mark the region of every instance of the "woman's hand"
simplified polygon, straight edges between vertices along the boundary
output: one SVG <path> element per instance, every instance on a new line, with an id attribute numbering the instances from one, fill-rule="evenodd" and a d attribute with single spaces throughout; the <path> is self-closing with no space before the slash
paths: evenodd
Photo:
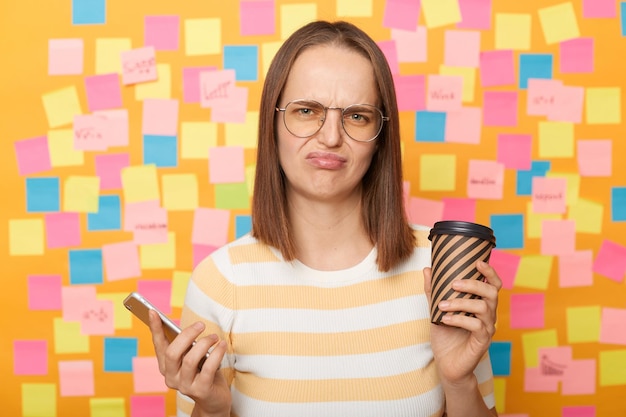
<path id="1" fill-rule="evenodd" d="M 160 318 L 156 312 L 150 310 L 150 328 L 160 371 L 165 378 L 166 385 L 195 400 L 194 416 L 230 416 L 231 396 L 230 389 L 225 378 L 219 370 L 220 365 L 227 349 L 225 341 L 218 341 L 218 337 L 214 334 L 196 340 L 205 328 L 203 323 L 198 322 L 184 329 L 170 344 L 165 336 Z M 213 349 L 199 371 L 200 363 L 213 345 Z"/>
<path id="2" fill-rule="evenodd" d="M 477 266 L 480 273 L 485 277 L 485 281 L 475 280 L 458 280 L 453 282 L 453 288 L 457 291 L 476 295 L 481 298 L 471 299 L 460 298 L 439 303 L 439 310 L 447 312 L 464 312 L 473 313 L 474 317 L 458 314 L 444 314 L 443 319 L 444 325 L 431 325 L 431 345 L 442 382 L 452 384 L 461 384 L 474 376 L 473 372 L 479 362 L 489 348 L 495 329 L 497 314 L 498 292 L 502 286 L 502 282 L 493 268 L 486 263 L 478 261 Z M 429 300 L 431 299 L 431 268 L 424 268 L 424 280 L 425 292 Z"/>

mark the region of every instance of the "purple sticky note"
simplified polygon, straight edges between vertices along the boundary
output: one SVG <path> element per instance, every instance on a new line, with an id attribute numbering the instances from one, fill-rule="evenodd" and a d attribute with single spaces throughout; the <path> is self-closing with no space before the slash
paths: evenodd
<path id="1" fill-rule="evenodd" d="M 500 50 L 496 51 L 486 51 L 480 53 L 480 72 L 481 86 L 486 87 L 513 85 L 516 83 L 515 68 L 515 62 L 514 55 L 512 50 Z"/>
<path id="2" fill-rule="evenodd" d="M 62 277 L 59 275 L 30 275 L 28 278 L 28 305 L 30 310 L 62 310 Z"/>
<path id="3" fill-rule="evenodd" d="M 14 375 L 48 375 L 48 349 L 46 340 L 16 340 L 13 342 L 14 366 Z"/>
<path id="4" fill-rule="evenodd" d="M 275 3 L 273 0 L 259 1 L 260 0 L 250 1 L 242 0 L 240 3 L 240 32 L 242 36 L 257 35 L 273 35 L 276 31 L 276 26 L 275 22 L 276 18 Z"/>
<path id="5" fill-rule="evenodd" d="M 543 329 L 545 325 L 544 310 L 545 312 L 545 296 L 542 292 L 537 294 L 512 294 L 510 302 L 510 329 Z"/>
<path id="6" fill-rule="evenodd" d="M 623 282 L 626 271 L 626 247 L 609 240 L 604 240 L 593 263 L 593 271 L 619 283 Z"/>
<path id="7" fill-rule="evenodd" d="M 176 136 L 178 131 L 178 121 L 179 101 L 175 99 L 145 99 L 143 103 L 142 132 L 145 135 Z"/>
<path id="8" fill-rule="evenodd" d="M 80 246 L 81 242 L 81 230 L 79 213 L 47 213 L 45 216 L 45 221 L 46 237 L 48 248 L 63 248 Z"/>
<path id="9" fill-rule="evenodd" d="M 484 94 L 484 106 L 483 121 L 485 126 L 517 126 L 518 122 L 518 93 L 515 91 L 486 91 Z"/>
<path id="10" fill-rule="evenodd" d="M 83 73 L 84 43 L 82 39 L 49 39 L 48 45 L 48 75 L 79 75 Z"/>
<path id="11" fill-rule="evenodd" d="M 532 157 L 532 135 L 516 134 L 498 134 L 497 151 L 497 160 L 503 164 L 504 164 L 505 168 L 519 170 L 530 170 Z"/>
<path id="12" fill-rule="evenodd" d="M 577 38 L 569 40 L 560 43 L 560 71 L 563 73 L 590 73 L 594 71 L 594 38 Z"/>
<path id="13" fill-rule="evenodd" d="M 19 174 L 24 176 L 43 172 L 51 169 L 50 155 L 47 136 L 42 136 L 33 138 L 16 141 L 14 144 L 18 166 Z"/>
<path id="14" fill-rule="evenodd" d="M 472 222 L 476 222 L 476 200 L 467 198 L 443 198 L 444 207 L 443 205 L 442 220 L 456 220 Z"/>
<path id="15" fill-rule="evenodd" d="M 85 77 L 85 84 L 88 106 L 89 110 L 92 112 L 99 110 L 104 110 L 118 108 L 122 107 L 122 98 L 119 77 L 118 73 L 113 73 L 109 74 L 99 75 Z"/>
<path id="16" fill-rule="evenodd" d="M 175 15 L 164 15 L 160 16 L 145 16 L 144 23 L 144 46 L 152 46 L 157 50 L 175 51 L 179 49 L 180 17 Z"/>
<path id="17" fill-rule="evenodd" d="M 421 0 L 387 0 L 385 7 L 383 18 L 383 26 L 389 28 L 393 28 L 413 31 L 416 29 L 419 18 Z"/>
<path id="18" fill-rule="evenodd" d="M 459 0 L 459 4 L 462 20 L 456 25 L 458 28 L 469 29 L 487 30 L 491 29 L 492 5 L 492 0 Z"/>
<path id="19" fill-rule="evenodd" d="M 616 17 L 616 10 L 617 8 L 615 0 L 583 0 L 583 18 L 612 18 Z"/>
<path id="20" fill-rule="evenodd" d="M 128 167 L 130 159 L 128 153 L 123 153 L 119 154 L 103 154 L 95 156 L 96 175 L 100 178 L 100 190 L 113 190 L 122 189 L 121 172 L 122 169 Z"/>
<path id="21" fill-rule="evenodd" d="M 200 73 L 205 72 L 214 71 L 218 68 L 214 67 L 190 67 L 188 68 L 183 68 L 183 95 L 185 103 L 199 103 L 200 101 L 201 84 L 200 79 Z"/>
<path id="22" fill-rule="evenodd" d="M 401 75 L 397 74 L 393 76 L 399 111 L 411 111 L 424 110 L 426 107 L 425 84 L 425 75 Z"/>

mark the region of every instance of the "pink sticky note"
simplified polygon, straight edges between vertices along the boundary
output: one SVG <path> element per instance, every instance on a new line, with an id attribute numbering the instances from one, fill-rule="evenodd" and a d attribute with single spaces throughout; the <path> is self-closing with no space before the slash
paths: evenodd
<path id="1" fill-rule="evenodd" d="M 192 243 L 217 247 L 223 246 L 228 240 L 228 233 L 230 221 L 230 210 L 203 208 L 197 208 L 194 214 L 192 234 Z"/>
<path id="2" fill-rule="evenodd" d="M 82 286 L 76 286 L 62 287 L 63 320 L 68 321 L 79 321 L 82 319 L 82 315 L 96 300 L 96 288 L 92 285 L 84 285 Z"/>
<path id="3" fill-rule="evenodd" d="M 158 79 L 156 55 L 155 48 L 151 46 L 121 52 L 122 70 L 122 81 L 124 85 L 128 85 L 146 82 L 154 81 Z"/>
<path id="4" fill-rule="evenodd" d="M 242 0 L 240 3 L 240 32 L 242 36 L 259 35 L 271 35 L 276 33 L 276 18 L 275 3 L 273 0 L 259 1 L 250 1 Z"/>
<path id="5" fill-rule="evenodd" d="M 395 40 L 398 60 L 400 62 L 427 62 L 427 30 L 425 26 L 418 25 L 416 29 L 411 30 L 391 29 L 391 39 Z"/>
<path id="6" fill-rule="evenodd" d="M 81 245 L 81 230 L 79 213 L 69 213 L 62 212 L 58 213 L 45 213 L 45 221 L 46 237 L 48 248 L 58 248 L 75 247 Z"/>
<path id="7" fill-rule="evenodd" d="M 458 220 L 462 221 L 475 222 L 476 218 L 476 200 L 465 198 L 443 198 L 443 211 L 441 216 L 441 220 Z"/>
<path id="8" fill-rule="evenodd" d="M 138 246 L 135 242 L 121 242 L 117 243 L 106 244 L 102 246 L 102 251 L 105 274 L 108 281 L 115 281 L 123 279 L 140 277 L 141 275 Z"/>
<path id="9" fill-rule="evenodd" d="M 110 335 L 114 334 L 114 311 L 113 302 L 110 300 L 100 300 L 96 299 L 91 301 L 88 305 L 85 305 L 81 315 L 80 323 L 81 325 L 81 333 L 87 335 Z"/>
<path id="10" fill-rule="evenodd" d="M 158 201 L 145 201 L 134 203 L 129 203 L 125 204 L 124 230 L 133 232 L 134 244 L 145 244 L 164 243 L 168 242 L 168 220 L 167 211 L 160 206 Z"/>
<path id="11" fill-rule="evenodd" d="M 504 165 L 496 161 L 478 160 L 469 160 L 469 169 L 467 185 L 467 196 L 471 198 L 480 199 L 502 199 L 503 194 L 504 174 Z"/>
<path id="12" fill-rule="evenodd" d="M 561 255 L 575 252 L 576 235 L 575 224 L 574 220 L 542 220 L 541 246 L 540 253 L 543 255 Z"/>
<path id="13" fill-rule="evenodd" d="M 478 67 L 480 64 L 480 57 L 481 39 L 480 32 L 474 31 L 446 30 L 444 38 L 445 45 L 444 48 L 444 59 L 445 65 L 451 66 L 468 67 Z"/>
<path id="14" fill-rule="evenodd" d="M 165 402 L 165 396 L 148 396 L 144 395 L 142 396 L 130 396 L 130 415 L 133 417 L 166 417 Z"/>
<path id="15" fill-rule="evenodd" d="M 545 310 L 545 295 L 540 293 L 541 294 L 512 294 L 510 302 L 510 327 L 513 329 L 541 329 L 545 327 L 545 320 L 544 316 Z"/>
<path id="16" fill-rule="evenodd" d="M 142 129 L 142 134 L 147 135 L 176 136 L 178 131 L 178 123 L 179 101 L 175 99 L 145 99 L 143 102 Z"/>
<path id="17" fill-rule="evenodd" d="M 503 283 L 503 288 L 507 289 L 511 289 L 514 287 L 514 283 L 521 260 L 520 256 L 496 249 L 493 249 L 491 253 L 489 263 L 497 272 Z"/>
<path id="18" fill-rule="evenodd" d="M 419 19 L 420 9 L 420 0 L 386 0 L 383 18 L 383 27 L 407 30 L 415 30 Z"/>
<path id="19" fill-rule="evenodd" d="M 485 126 L 517 126 L 518 122 L 518 93 L 515 91 L 486 91 L 484 94 L 484 106 L 483 121 Z"/>
<path id="20" fill-rule="evenodd" d="M 438 221 L 442 220 L 443 208 L 443 202 L 434 200 L 425 199 L 423 198 L 411 197 L 409 201 L 409 218 L 412 223 L 424 225 L 431 227 Z"/>
<path id="21" fill-rule="evenodd" d="M 108 147 L 108 143 L 112 135 L 112 130 L 108 120 L 104 117 L 94 114 L 89 114 L 85 115 L 75 115 L 73 124 L 74 138 L 74 149 L 86 151 L 105 151 Z"/>
<path id="22" fill-rule="evenodd" d="M 13 367 L 15 375 L 48 375 L 48 349 L 46 340 L 15 340 L 13 343 Z"/>
<path id="23" fill-rule="evenodd" d="M 534 368 L 526 368 L 524 375 L 524 392 L 558 392 L 559 380 L 552 378 L 546 378 L 541 372 L 540 367 Z"/>
<path id="24" fill-rule="evenodd" d="M 558 121 L 576 123 L 581 123 L 583 113 L 585 88 L 583 87 L 578 87 L 562 86 L 556 90 L 555 103 L 548 108 L 547 118 L 551 121 Z"/>
<path id="25" fill-rule="evenodd" d="M 560 43 L 560 69 L 561 73 L 592 73 L 594 70 L 594 38 L 577 38 L 569 40 Z"/>
<path id="26" fill-rule="evenodd" d="M 534 213 L 552 213 L 561 214 L 566 212 L 566 202 L 567 180 L 563 178 L 533 177 L 532 182 L 532 205 Z"/>
<path id="27" fill-rule="evenodd" d="M 612 18 L 616 17 L 616 9 L 617 9 L 615 0 L 583 0 L 583 18 Z"/>
<path id="28" fill-rule="evenodd" d="M 544 79 L 528 79 L 527 98 L 527 115 L 546 115 L 550 113 L 552 108 L 556 105 L 556 97 L 559 93 L 562 83 L 560 80 Z"/>
<path id="29" fill-rule="evenodd" d="M 498 134 L 497 151 L 497 161 L 504 164 L 505 168 L 519 170 L 530 170 L 532 159 L 532 136 L 523 134 Z"/>
<path id="30" fill-rule="evenodd" d="M 245 123 L 246 119 L 248 100 L 248 87 L 235 87 L 230 90 L 229 97 L 219 105 L 212 107 L 211 112 L 211 121 L 217 123 Z"/>
<path id="31" fill-rule="evenodd" d="M 207 257 L 217 249 L 217 247 L 208 245 L 194 244 L 192 245 L 193 259 L 193 267 L 195 268 L 201 261 Z"/>
<path id="32" fill-rule="evenodd" d="M 377 42 L 378 46 L 380 47 L 384 54 L 386 58 L 390 68 L 392 74 L 399 74 L 400 72 L 399 68 L 398 55 L 396 44 L 395 40 L 390 40 L 388 41 L 381 41 Z"/>
<path id="33" fill-rule="evenodd" d="M 125 153 L 119 154 L 103 154 L 95 156 L 95 164 L 96 174 L 100 179 L 100 190 L 111 190 L 122 189 L 121 172 L 122 169 L 129 166 L 130 161 L 129 154 Z"/>
<path id="34" fill-rule="evenodd" d="M 462 107 L 458 109 L 449 111 L 446 116 L 445 135 L 445 142 L 455 143 L 476 144 L 480 143 L 482 128 L 482 109 L 479 107 Z"/>
<path id="35" fill-rule="evenodd" d="M 612 146 L 612 140 L 609 139 L 605 140 L 581 140 L 577 141 L 577 155 L 579 174 L 583 177 L 610 177 L 612 174 L 612 163 L 613 159 Z"/>
<path id="36" fill-rule="evenodd" d="M 153 16 L 145 16 L 144 21 L 144 46 L 152 46 L 157 50 L 175 51 L 179 49 L 180 17 L 175 15 L 157 15 Z"/>
<path id="37" fill-rule="evenodd" d="M 147 299 L 157 308 L 165 314 L 171 314 L 172 309 L 171 306 L 171 298 L 172 282 L 169 280 L 139 280 L 137 283 L 137 291 Z"/>
<path id="38" fill-rule="evenodd" d="M 103 110 L 119 108 L 123 106 L 119 76 L 116 72 L 109 74 L 89 76 L 84 79 L 89 110 L 92 112 L 99 110 Z"/>
<path id="39" fill-rule="evenodd" d="M 106 141 L 109 147 L 124 147 L 129 145 L 129 118 L 127 109 L 116 109 L 114 110 L 95 111 L 94 114 L 105 119 L 108 126 Z"/>
<path id="40" fill-rule="evenodd" d="M 200 74 L 203 72 L 214 71 L 218 68 L 214 67 L 190 67 L 186 68 L 183 68 L 183 95 L 185 103 L 200 103 L 200 94 L 201 90 L 200 81 Z"/>
<path id="41" fill-rule="evenodd" d="M 492 0 L 459 0 L 459 6 L 462 18 L 461 22 L 456 25 L 459 28 L 470 29 L 487 30 L 491 29 L 492 5 Z"/>
<path id="42" fill-rule="evenodd" d="M 28 278 L 28 306 L 30 310 L 61 310 L 62 306 L 62 297 L 61 295 L 62 279 L 60 275 L 30 275 Z"/>
<path id="43" fill-rule="evenodd" d="M 593 271 L 619 283 L 623 282 L 626 271 L 626 247 L 609 240 L 604 240 L 593 263 Z"/>
<path id="44" fill-rule="evenodd" d="M 160 373 L 158 362 L 156 357 L 133 357 L 132 362 L 133 384 L 135 393 L 150 393 L 167 392 L 168 388 L 164 381 L 164 379 Z"/>
<path id="45" fill-rule="evenodd" d="M 562 408 L 562 412 L 561 417 L 596 417 L 596 406 L 567 406 Z"/>
<path id="46" fill-rule="evenodd" d="M 74 361 L 59 361 L 59 388 L 61 397 L 76 396 L 93 396 L 95 392 L 95 384 L 94 377 L 93 362 L 89 360 L 76 360 Z"/>
<path id="47" fill-rule="evenodd" d="M 213 184 L 222 183 L 239 183 L 245 181 L 245 174 L 244 151 L 243 147 L 231 146 L 233 147 L 221 146 L 219 147 L 213 147 L 209 149 L 209 182 Z"/>
<path id="48" fill-rule="evenodd" d="M 593 258 L 593 252 L 590 250 L 584 250 L 582 251 L 576 251 L 572 253 L 563 254 L 558 257 L 559 286 L 563 288 L 586 286 L 591 286 L 593 283 L 593 274 L 592 270 Z"/>
<path id="49" fill-rule="evenodd" d="M 601 325 L 600 336 L 599 341 L 602 343 L 622 345 L 626 345 L 626 333 L 624 330 L 624 323 L 626 323 L 626 309 L 610 308 L 606 307 L 602 308 Z"/>
<path id="50" fill-rule="evenodd" d="M 595 394 L 596 390 L 596 381 L 597 367 L 595 359 L 585 359 L 581 360 L 573 360 L 566 369 L 561 382 L 561 393 L 564 395 L 588 395 Z"/>
<path id="51" fill-rule="evenodd" d="M 436 75 L 429 75 L 428 78 L 426 98 L 427 96 L 427 109 L 430 111 L 453 111 L 461 109 L 462 103 L 463 77 L 458 76 Z"/>
<path id="52" fill-rule="evenodd" d="M 200 101 L 201 107 L 206 108 L 217 107 L 221 105 L 230 98 L 232 91 L 236 86 L 235 82 L 236 78 L 235 71 L 231 69 L 226 70 L 212 70 L 200 72 L 199 76 L 200 86 Z"/>
<path id="53" fill-rule="evenodd" d="M 425 78 L 423 75 L 401 75 L 397 74 L 393 76 L 399 111 L 414 111 L 426 109 Z"/>
<path id="54" fill-rule="evenodd" d="M 572 346 L 558 346 L 556 347 L 546 347 L 538 349 L 539 365 L 540 372 L 544 377 L 559 381 L 563 379 L 567 370 L 572 364 Z"/>
<path id="55" fill-rule="evenodd" d="M 47 136 L 41 136 L 33 138 L 16 141 L 14 144 L 18 166 L 19 174 L 24 176 L 43 172 L 51 169 L 50 153 L 49 150 Z"/>
<path id="56" fill-rule="evenodd" d="M 71 39 L 49 39 L 48 46 L 48 75 L 79 75 L 83 73 L 84 43 L 82 39 Z"/>
<path id="57" fill-rule="evenodd" d="M 514 85 L 516 81 L 515 60 L 513 50 L 496 50 L 494 51 L 487 51 L 481 52 L 479 56 L 480 64 L 480 73 L 481 85 L 484 87 Z"/>

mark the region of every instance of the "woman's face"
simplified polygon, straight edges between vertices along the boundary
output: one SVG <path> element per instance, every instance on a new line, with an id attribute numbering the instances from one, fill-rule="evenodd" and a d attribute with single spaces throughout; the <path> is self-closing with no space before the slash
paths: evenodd
<path id="1" fill-rule="evenodd" d="M 287 192 L 290 197 L 303 197 L 308 200 L 340 202 L 350 198 L 360 198 L 360 183 L 369 166 L 379 139 L 369 142 L 358 142 L 350 138 L 342 127 L 340 110 L 327 110 L 326 119 L 321 129 L 312 136 L 304 138 L 295 136 L 287 130 L 283 121 L 283 112 L 277 112 L 277 127 L 279 159 L 287 180 Z M 295 61 L 286 83 L 278 106 L 283 109 L 290 101 L 300 99 L 309 99 L 317 101 L 326 107 L 344 108 L 353 104 L 368 104 L 380 107 L 375 80 L 371 63 L 364 56 L 345 48 L 327 45 L 312 47 L 304 51 Z"/>

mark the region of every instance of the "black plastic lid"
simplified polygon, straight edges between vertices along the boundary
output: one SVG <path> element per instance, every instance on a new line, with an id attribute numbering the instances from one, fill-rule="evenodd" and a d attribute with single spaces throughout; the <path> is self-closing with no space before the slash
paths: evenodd
<path id="1" fill-rule="evenodd" d="M 480 238 L 491 242 L 496 247 L 496 239 L 493 230 L 486 226 L 480 224 L 462 221 L 439 221 L 441 222 L 436 222 L 431 230 L 428 238 L 431 240 L 434 235 L 440 235 L 444 234 L 449 235 L 460 235 Z"/>

